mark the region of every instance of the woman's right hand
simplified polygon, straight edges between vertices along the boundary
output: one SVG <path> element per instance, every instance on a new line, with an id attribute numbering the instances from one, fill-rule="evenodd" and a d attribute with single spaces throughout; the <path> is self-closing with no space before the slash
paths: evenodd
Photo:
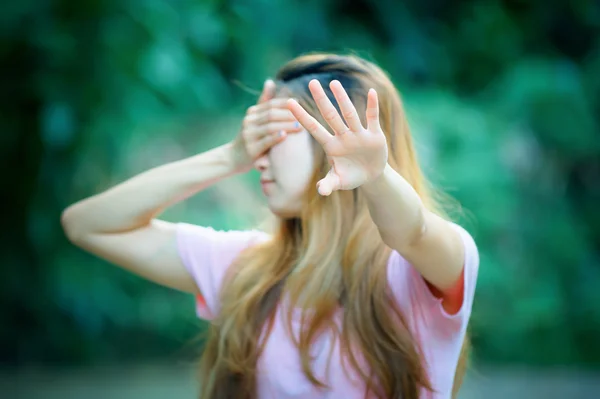
<path id="1" fill-rule="evenodd" d="M 287 98 L 275 98 L 275 83 L 271 80 L 267 80 L 264 85 L 263 90 L 257 104 L 248 108 L 242 123 L 241 131 L 233 142 L 234 162 L 239 170 L 246 171 L 251 169 L 254 161 L 276 144 L 284 140 L 289 133 L 296 133 L 303 129 L 290 111 L 286 108 Z"/>

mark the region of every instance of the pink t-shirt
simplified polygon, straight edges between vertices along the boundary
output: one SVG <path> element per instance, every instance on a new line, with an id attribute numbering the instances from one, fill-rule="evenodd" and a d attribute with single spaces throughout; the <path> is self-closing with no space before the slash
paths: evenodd
<path id="1" fill-rule="evenodd" d="M 453 379 L 471 311 L 478 271 L 479 259 L 477 248 L 471 236 L 461 226 L 453 225 L 461 234 L 465 248 L 464 299 L 461 309 L 451 316 L 442 307 L 441 300 L 433 295 L 420 275 L 398 252 L 392 252 L 387 265 L 389 284 L 413 334 L 420 340 L 424 355 L 426 369 L 435 392 L 432 396 L 426 392 L 421 393 L 423 398 L 444 399 L 451 398 Z M 299 353 L 288 333 L 283 315 L 288 312 L 280 306 L 274 325 L 258 364 L 258 398 L 308 398 L 315 399 L 325 398 L 364 399 L 365 385 L 350 367 L 343 367 L 338 342 L 325 332 L 313 345 L 310 352 L 314 357 L 313 370 L 318 378 L 331 388 L 326 390 L 314 387 L 302 372 Z M 216 231 L 210 228 L 181 223 L 177 229 L 178 249 L 183 262 L 198 285 L 203 295 L 197 302 L 197 313 L 199 317 L 209 320 L 219 312 L 219 291 L 227 268 L 244 248 L 267 239 L 267 234 L 257 231 Z M 293 333 L 298 336 L 299 322 L 292 321 Z M 331 351 L 332 356 L 328 365 L 328 357 Z"/>

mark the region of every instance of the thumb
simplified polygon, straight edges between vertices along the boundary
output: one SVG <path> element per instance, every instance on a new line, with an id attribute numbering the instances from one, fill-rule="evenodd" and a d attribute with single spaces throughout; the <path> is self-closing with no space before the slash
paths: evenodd
<path id="1" fill-rule="evenodd" d="M 332 168 L 326 176 L 317 183 L 317 190 L 320 195 L 325 196 L 329 196 L 332 192 L 341 188 L 341 184 L 338 176 L 334 172 Z"/>
<path id="2" fill-rule="evenodd" d="M 275 94 L 275 90 L 276 86 L 273 80 L 269 79 L 267 79 L 264 84 L 262 92 L 259 98 L 258 103 L 263 103 L 270 100 L 274 97 Z"/>

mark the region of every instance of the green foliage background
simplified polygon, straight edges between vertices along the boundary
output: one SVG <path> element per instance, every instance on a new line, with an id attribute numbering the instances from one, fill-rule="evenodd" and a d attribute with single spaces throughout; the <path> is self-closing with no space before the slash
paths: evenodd
<path id="1" fill-rule="evenodd" d="M 375 1 L 310 0 L 306 1 L 93 0 L 78 2 L 63 0 L 3 2 L 0 15 L 2 69 L 1 130 L 4 199 L 0 280 L 0 360 L 7 364 L 78 363 L 189 355 L 189 341 L 202 325 L 194 320 L 192 298 L 151 284 L 85 254 L 67 243 L 59 224 L 60 212 L 70 203 L 100 191 L 145 169 L 211 148 L 234 137 L 245 108 L 252 104 L 263 81 L 288 59 L 307 51 L 353 51 L 377 62 L 388 71 L 402 93 L 425 170 L 437 184 L 459 200 L 466 211 L 463 221 L 477 239 L 481 254 L 481 268 L 472 327 L 476 355 L 481 361 L 503 363 L 600 365 L 600 295 L 600 136 L 600 3 L 590 0 L 554 2 L 512 0 L 448 1 L 435 0 Z M 258 220 L 256 175 L 250 174 L 216 186 L 169 210 L 164 217 L 223 228 L 243 228 Z"/>

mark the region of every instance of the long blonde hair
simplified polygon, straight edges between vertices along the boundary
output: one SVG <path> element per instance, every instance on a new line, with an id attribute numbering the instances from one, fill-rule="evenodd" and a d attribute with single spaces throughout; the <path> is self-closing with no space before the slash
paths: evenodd
<path id="1" fill-rule="evenodd" d="M 313 373 L 309 351 L 311 343 L 324 329 L 330 329 L 340 340 L 342 351 L 349 364 L 365 381 L 368 391 L 380 398 L 418 399 L 420 388 L 432 390 L 424 365 L 419 343 L 412 335 L 390 292 L 386 275 L 386 266 L 391 250 L 382 241 L 369 213 L 365 199 L 360 189 L 334 192 L 330 197 L 322 197 L 316 193 L 316 182 L 325 175 L 330 167 L 321 148 L 315 143 L 316 164 L 314 176 L 305 198 L 306 204 L 299 218 L 280 220 L 278 229 L 270 241 L 244 250 L 231 267 L 220 295 L 221 311 L 212 323 L 200 365 L 201 389 L 200 398 L 256 398 L 257 362 L 266 341 L 259 338 L 266 327 L 267 334 L 273 324 L 277 306 L 285 294 L 288 326 L 295 308 L 302 309 L 302 328 L 296 341 L 305 375 L 315 386 L 327 386 Z M 285 64 L 275 76 L 280 96 L 294 96 L 306 110 L 327 128 L 307 88 L 310 79 L 319 79 L 333 103 L 337 105 L 329 87 L 329 81 L 338 79 L 346 89 L 359 114 L 364 117 L 368 88 L 376 89 L 379 99 L 381 125 L 389 145 L 389 164 L 411 184 L 430 211 L 441 212 L 419 166 L 399 94 L 387 75 L 377 66 L 359 57 L 328 54 L 311 54 L 301 56 Z M 460 386 L 465 369 L 467 346 L 465 341 L 455 377 L 454 392 Z M 340 307 L 344 310 L 341 331 L 336 327 L 333 316 Z M 367 367 L 363 369 L 353 349 L 357 350 Z"/>

